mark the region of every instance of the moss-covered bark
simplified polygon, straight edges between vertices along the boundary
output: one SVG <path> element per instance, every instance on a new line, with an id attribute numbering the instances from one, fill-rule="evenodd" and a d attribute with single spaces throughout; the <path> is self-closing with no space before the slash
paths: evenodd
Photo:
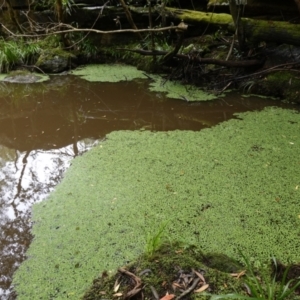
<path id="1" fill-rule="evenodd" d="M 284 43 L 294 45 L 300 45 L 300 24 L 292 24 L 287 22 L 269 21 L 262 20 L 242 19 L 244 26 L 246 36 L 250 41 L 257 42 L 263 41 L 267 42 L 271 42 Z"/>
<path id="2" fill-rule="evenodd" d="M 246 18 L 242 18 L 241 21 L 244 28 L 245 37 L 252 42 L 259 42 L 264 41 L 290 44 L 295 45 L 300 45 L 300 24 L 293 24 L 286 22 L 257 20 Z M 169 7 L 165 9 L 169 12 L 169 17 L 174 19 L 183 20 L 188 23 L 206 26 L 209 24 L 212 26 L 221 27 L 229 31 L 234 32 L 235 29 L 232 18 L 229 14 L 218 14 L 195 11 L 176 9 Z"/>
<path id="3" fill-rule="evenodd" d="M 271 73 L 264 77 L 264 80 L 260 81 L 254 89 L 256 89 L 258 93 L 263 94 L 269 96 L 273 96 L 285 99 L 288 99 L 288 101 L 293 102 L 300 103 L 300 80 L 295 76 L 294 72 L 286 70 L 288 71 L 279 71 Z"/>

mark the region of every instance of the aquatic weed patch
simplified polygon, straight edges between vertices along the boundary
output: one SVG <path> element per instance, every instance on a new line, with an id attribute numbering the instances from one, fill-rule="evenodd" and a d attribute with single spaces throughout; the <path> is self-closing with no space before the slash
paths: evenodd
<path id="1" fill-rule="evenodd" d="M 81 157 L 76 158 L 63 181 L 46 201 L 33 206 L 33 233 L 35 238 L 28 252 L 28 258 L 16 273 L 14 280 L 19 299 L 78 299 L 94 278 L 104 270 L 113 271 L 118 267 L 131 261 L 144 251 L 147 234 L 167 221 L 167 234 L 170 240 L 179 240 L 186 244 L 196 244 L 204 252 L 221 252 L 233 258 L 239 258 L 238 249 L 258 265 L 273 255 L 283 261 L 299 261 L 300 246 L 298 242 L 300 227 L 299 195 L 300 191 L 300 115 L 294 111 L 275 108 L 268 108 L 261 112 L 239 114 L 239 118 L 199 132 L 186 131 L 160 132 L 120 131 L 109 134 L 106 141 Z"/>
<path id="2" fill-rule="evenodd" d="M 150 91 L 158 92 L 162 92 L 166 94 L 166 96 L 170 98 L 183 100 L 188 101 L 207 101 L 216 99 L 220 97 L 210 93 L 205 92 L 197 87 L 186 84 L 186 85 L 182 84 L 178 81 L 174 81 L 163 78 L 157 75 L 150 75 L 153 80 L 150 84 Z"/>
<path id="3" fill-rule="evenodd" d="M 44 82 L 49 80 L 50 79 L 48 75 L 43 74 L 39 73 L 19 72 L 12 72 L 9 74 L 0 74 L 0 82 L 7 82 L 24 84 L 33 83 Z"/>
<path id="4" fill-rule="evenodd" d="M 93 82 L 110 82 L 129 81 L 135 79 L 140 78 L 144 79 L 151 78 L 152 80 L 149 85 L 149 91 L 160 92 L 165 93 L 168 98 L 178 99 L 188 101 L 205 101 L 212 100 L 218 98 L 216 95 L 207 93 L 202 90 L 197 88 L 190 85 L 184 85 L 177 81 L 172 81 L 153 74 L 149 75 L 145 75 L 145 72 L 139 70 L 132 66 L 127 65 L 113 64 L 100 64 L 96 65 L 89 65 L 77 68 L 71 72 L 71 74 L 79 76 L 84 79 Z"/>
<path id="5" fill-rule="evenodd" d="M 89 65 L 77 68 L 71 72 L 71 74 L 79 76 L 84 79 L 93 82 L 110 82 L 129 81 L 138 78 L 146 78 L 142 71 L 137 70 L 135 67 L 126 65 L 116 64 L 99 64 L 97 65 Z"/>

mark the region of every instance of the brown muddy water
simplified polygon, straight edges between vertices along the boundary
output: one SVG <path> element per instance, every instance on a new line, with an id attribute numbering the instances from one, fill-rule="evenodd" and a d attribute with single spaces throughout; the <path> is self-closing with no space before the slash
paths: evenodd
<path id="1" fill-rule="evenodd" d="M 0 300 L 16 299 L 11 285 L 13 273 L 25 258 L 25 253 L 32 239 L 30 213 L 32 204 L 43 200 L 61 180 L 65 171 L 69 166 L 73 158 L 87 151 L 108 133 L 115 130 L 151 130 L 155 131 L 180 130 L 198 130 L 209 127 L 232 118 L 234 113 L 262 109 L 267 106 L 279 106 L 293 109 L 297 107 L 272 100 L 250 97 L 245 98 L 236 93 L 230 94 L 215 101 L 191 103 L 181 100 L 167 99 L 163 93 L 150 92 L 147 88 L 148 84 L 147 79 L 133 82 L 109 83 L 91 83 L 73 76 L 54 76 L 49 82 L 30 84 L 20 84 L 0 83 Z"/>

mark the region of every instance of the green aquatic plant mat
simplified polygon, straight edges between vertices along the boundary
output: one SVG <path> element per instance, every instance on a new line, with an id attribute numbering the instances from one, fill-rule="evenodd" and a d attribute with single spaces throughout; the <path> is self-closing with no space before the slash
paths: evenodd
<path id="1" fill-rule="evenodd" d="M 79 76 L 84 79 L 93 82 L 111 82 L 128 81 L 139 78 L 144 79 L 151 78 L 152 80 L 149 86 L 150 91 L 153 91 L 159 93 L 164 93 L 168 98 L 178 99 L 186 101 L 206 101 L 216 99 L 221 95 L 218 96 L 204 92 L 204 91 L 190 85 L 184 85 L 176 81 L 168 80 L 158 75 L 150 74 L 152 75 L 145 75 L 145 72 L 138 70 L 132 66 L 117 64 L 99 64 L 97 65 L 89 65 L 77 68 L 71 72 L 71 74 Z"/>
<path id="2" fill-rule="evenodd" d="M 13 71 L 15 72 L 11 72 L 8 74 L 0 74 L 0 81 L 7 82 L 24 84 L 33 83 L 38 83 L 47 81 L 51 78 L 48 75 L 39 73 L 35 73 L 18 71 Z"/>
<path id="3" fill-rule="evenodd" d="M 147 78 L 142 71 L 137 70 L 135 67 L 126 65 L 116 64 L 100 64 L 96 65 L 89 65 L 77 68 L 71 72 L 71 74 L 80 76 L 82 78 L 88 81 L 95 82 L 110 82 L 129 81 L 138 78 Z"/>
<path id="4" fill-rule="evenodd" d="M 28 257 L 16 273 L 13 281 L 20 300 L 27 299 L 79 299 L 95 277 L 105 270 L 112 273 L 118 267 L 131 261 L 144 251 L 147 232 L 153 232 L 163 224 L 169 222 L 164 234 L 171 240 L 179 240 L 187 244 L 196 244 L 205 252 L 220 252 L 240 260 L 238 248 L 257 266 L 273 255 L 284 262 L 300 262 L 300 235 L 300 116 L 297 112 L 275 108 L 268 108 L 263 111 L 239 114 L 239 119 L 233 119 L 214 127 L 197 132 L 189 131 L 158 132 L 136 131 L 120 131 L 109 134 L 107 140 L 74 161 L 64 178 L 47 200 L 33 206 L 33 233 L 35 237 L 27 253 Z"/>
<path id="5" fill-rule="evenodd" d="M 215 94 L 207 93 L 200 89 L 194 86 L 181 84 L 180 82 L 166 79 L 158 75 L 150 75 L 153 80 L 150 84 L 149 91 L 160 92 L 164 92 L 168 98 L 178 99 L 190 102 L 195 101 L 207 101 L 216 99 L 222 95 L 215 96 Z"/>

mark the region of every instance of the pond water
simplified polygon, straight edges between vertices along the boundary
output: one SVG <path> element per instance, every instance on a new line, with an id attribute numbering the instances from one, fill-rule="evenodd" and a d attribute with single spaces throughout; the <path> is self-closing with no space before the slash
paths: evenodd
<path id="1" fill-rule="evenodd" d="M 168 99 L 162 92 L 150 92 L 148 88 L 149 80 L 138 80 L 130 82 L 108 83 L 92 83 L 71 75 L 52 77 L 49 82 L 29 84 L 0 83 L 0 246 L 0 299 L 16 299 L 11 286 L 12 277 L 14 272 L 25 258 L 25 253 L 32 239 L 30 210 L 33 203 L 43 200 L 61 180 L 65 171 L 69 166 L 73 158 L 87 151 L 108 133 L 117 130 L 151 130 L 155 131 L 180 130 L 200 130 L 232 118 L 234 113 L 262 109 L 267 106 L 279 106 L 289 108 L 296 107 L 273 100 L 254 97 L 244 97 L 236 93 L 229 94 L 217 100 L 205 102 L 188 102 L 181 100 Z"/>

